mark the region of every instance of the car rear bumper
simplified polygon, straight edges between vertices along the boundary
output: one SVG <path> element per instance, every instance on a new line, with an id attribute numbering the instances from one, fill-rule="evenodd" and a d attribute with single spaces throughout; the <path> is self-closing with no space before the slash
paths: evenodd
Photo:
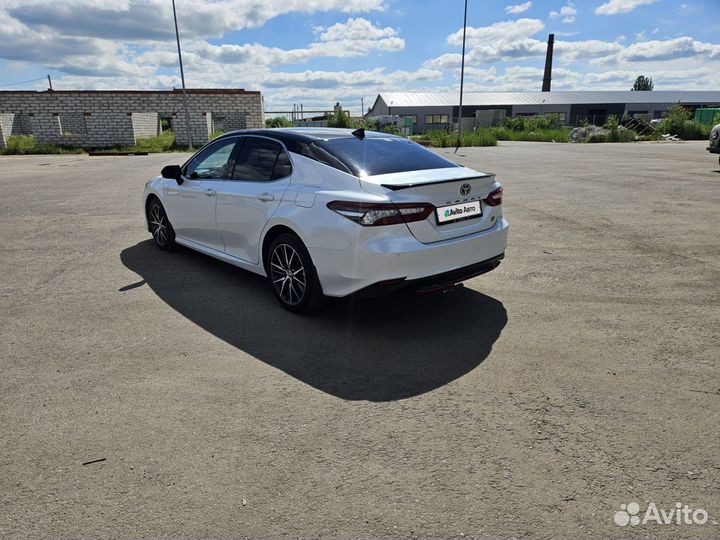
<path id="1" fill-rule="evenodd" d="M 497 268 L 506 255 L 503 253 L 490 259 L 461 268 L 433 276 L 412 280 L 391 280 L 371 285 L 354 293 L 354 296 L 364 298 L 374 298 L 400 291 L 412 291 L 418 294 L 430 294 L 439 293 L 450 290 L 460 283 L 467 280 L 489 272 Z"/>
<path id="2" fill-rule="evenodd" d="M 399 288 L 414 287 L 420 292 L 433 292 L 496 268 L 505 253 L 509 223 L 502 217 L 493 227 L 481 232 L 449 240 L 423 245 L 412 236 L 407 228 L 398 226 L 378 234 L 358 237 L 347 250 L 340 251 L 321 248 L 309 248 L 324 292 L 328 296 L 343 297 L 368 288 L 367 293 L 390 292 Z"/>

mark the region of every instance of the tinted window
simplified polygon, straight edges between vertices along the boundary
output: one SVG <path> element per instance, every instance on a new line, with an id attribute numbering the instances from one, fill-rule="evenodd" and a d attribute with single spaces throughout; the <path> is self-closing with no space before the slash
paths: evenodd
<path id="1" fill-rule="evenodd" d="M 233 174 L 233 179 L 251 181 L 267 181 L 288 176 L 290 172 L 290 163 L 287 155 L 280 144 L 274 141 L 262 138 L 248 137 L 244 141 L 237 160 Z"/>
<path id="2" fill-rule="evenodd" d="M 283 150 L 281 150 L 276 161 L 273 174 L 273 180 L 283 178 L 288 176 L 292 173 L 292 168 L 290 160 L 288 154 Z"/>
<path id="3" fill-rule="evenodd" d="M 185 171 L 185 175 L 190 178 L 205 179 L 218 179 L 229 178 L 231 165 L 230 159 L 236 140 L 237 139 L 226 139 L 210 146 L 195 156 L 188 164 Z"/>
<path id="4" fill-rule="evenodd" d="M 353 137 L 333 139 L 314 143 L 339 159 L 356 176 L 368 176 L 408 171 L 457 167 L 457 165 L 409 140 L 401 138 L 366 138 L 362 140 Z"/>

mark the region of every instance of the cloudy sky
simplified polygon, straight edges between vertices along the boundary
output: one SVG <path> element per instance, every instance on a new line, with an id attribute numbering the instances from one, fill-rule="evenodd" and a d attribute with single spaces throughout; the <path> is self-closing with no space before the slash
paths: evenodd
<path id="1" fill-rule="evenodd" d="M 459 86 L 463 0 L 176 0 L 188 87 L 230 87 L 263 90 L 267 110 L 288 110 L 295 102 L 309 108 L 327 109 L 336 101 L 359 113 L 361 97 L 368 107 L 379 91 L 455 91 Z M 466 73 L 466 88 L 479 91 L 539 91 L 548 32 L 557 35 L 553 89 L 629 89 L 638 73 L 653 77 L 657 89 L 720 89 L 720 0 L 535 0 L 521 1 L 469 0 Z M 180 86 L 170 0 L 0 0 L 0 90 L 46 88 L 46 81 L 24 82 L 51 73 L 55 89 L 164 89 Z"/>

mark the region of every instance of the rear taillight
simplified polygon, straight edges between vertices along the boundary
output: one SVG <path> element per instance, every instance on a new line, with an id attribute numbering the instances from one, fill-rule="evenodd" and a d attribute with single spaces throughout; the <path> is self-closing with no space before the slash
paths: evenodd
<path id="1" fill-rule="evenodd" d="M 483 201 L 489 206 L 494 207 L 498 206 L 502 204 L 503 188 L 499 186 L 499 188 L 491 192 Z"/>
<path id="2" fill-rule="evenodd" d="M 353 221 L 363 226 L 378 226 L 406 223 L 425 220 L 434 210 L 435 206 L 425 203 L 368 203 L 348 201 L 334 201 L 327 204 L 328 208 Z"/>

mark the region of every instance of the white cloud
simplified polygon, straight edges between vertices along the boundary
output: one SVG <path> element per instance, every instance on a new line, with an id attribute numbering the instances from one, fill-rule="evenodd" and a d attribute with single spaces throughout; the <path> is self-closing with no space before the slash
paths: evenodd
<path id="1" fill-rule="evenodd" d="M 610 61 L 614 60 L 616 56 L 623 48 L 620 44 L 612 42 L 608 42 L 597 40 L 584 40 L 582 41 L 558 41 L 555 45 L 555 50 L 560 54 L 562 61 L 570 63 L 584 60 L 599 59 Z"/>
<path id="2" fill-rule="evenodd" d="M 484 81 L 495 81 L 497 77 L 497 70 L 495 66 L 493 66 L 488 69 L 482 69 L 465 67 L 465 81 L 475 81 L 479 80 Z M 455 79 L 460 79 L 461 75 L 461 70 L 457 69 L 454 73 Z"/>
<path id="3" fill-rule="evenodd" d="M 453 53 L 446 53 L 434 59 L 426 61 L 424 65 L 427 68 L 438 69 L 442 70 L 460 67 L 462 58 L 461 54 Z"/>
<path id="4" fill-rule="evenodd" d="M 315 58 L 345 58 L 366 56 L 374 51 L 389 52 L 396 52 L 404 49 L 406 41 L 398 36 L 397 30 L 389 27 L 381 28 L 364 19 L 351 19 L 343 23 L 338 23 L 328 28 L 318 28 L 315 33 L 319 35 L 319 41 L 312 43 L 305 48 L 291 49 L 283 49 L 256 44 L 235 45 L 231 44 L 213 45 L 205 41 L 200 40 L 188 43 L 186 49 L 203 59 L 228 64 L 282 65 L 303 63 Z M 149 61 L 158 61 L 157 52 L 149 53 Z"/>
<path id="5" fill-rule="evenodd" d="M 64 35 L 78 35 L 130 41 L 171 40 L 174 36 L 171 4 L 165 0 L 121 0 L 117 2 L 110 0 L 3 0 L 3 7 L 12 17 L 29 26 L 53 29 Z M 347 13 L 365 13 L 384 9 L 384 0 L 274 0 L 270 2 L 262 0 L 183 0 L 178 6 L 178 20 L 182 36 L 189 38 L 199 38 L 222 37 L 226 32 L 249 28 L 257 28 L 276 17 L 292 13 L 314 13 L 336 11 Z"/>
<path id="6" fill-rule="evenodd" d="M 595 14 L 600 15 L 613 15 L 632 12 L 634 10 L 639 6 L 653 4 L 659 0 L 609 0 L 595 9 Z"/>
<path id="7" fill-rule="evenodd" d="M 700 56 L 706 57 L 711 59 L 720 58 L 720 44 L 710 44 L 697 41 L 690 37 L 680 37 L 675 39 L 660 41 L 659 40 L 647 41 L 635 43 L 624 49 L 620 55 L 620 60 L 630 62 L 651 61 L 659 61 Z"/>
<path id="8" fill-rule="evenodd" d="M 532 1 L 528 1 L 521 4 L 509 5 L 505 7 L 505 12 L 509 14 L 514 14 L 514 15 L 523 13 L 529 9 L 532 5 Z"/>
<path id="9" fill-rule="evenodd" d="M 574 4 L 572 1 L 568 1 L 566 5 L 561 8 L 559 12 L 555 11 L 551 11 L 548 16 L 552 19 L 563 17 L 562 22 L 566 24 L 570 24 L 575 22 L 576 18 L 577 10 L 574 6 Z"/>
<path id="10" fill-rule="evenodd" d="M 541 20 L 535 19 L 522 18 L 517 20 L 500 22 L 495 23 L 489 26 L 476 28 L 472 27 L 467 27 L 467 42 L 469 46 L 486 45 L 501 46 L 503 41 L 507 43 L 525 38 L 531 37 L 544 29 L 545 25 Z M 462 40 L 463 32 L 462 28 L 447 37 L 447 41 L 450 45 L 457 46 L 462 46 Z"/>
<path id="11" fill-rule="evenodd" d="M 353 40 L 379 40 L 396 37 L 399 33 L 396 29 L 389 27 L 382 28 L 363 18 L 350 18 L 344 23 L 337 23 L 327 28 L 319 27 L 315 28 L 316 33 L 320 33 L 320 40 L 326 42 Z"/>

